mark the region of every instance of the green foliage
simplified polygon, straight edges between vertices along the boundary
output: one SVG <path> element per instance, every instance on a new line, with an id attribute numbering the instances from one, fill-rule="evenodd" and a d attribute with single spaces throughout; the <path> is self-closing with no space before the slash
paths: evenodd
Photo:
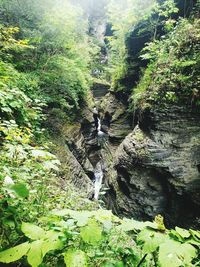
<path id="1" fill-rule="evenodd" d="M 64 258 L 66 265 L 66 266 L 71 267 L 85 267 L 89 266 L 87 264 L 87 258 L 86 254 L 82 251 L 81 250 L 77 250 L 75 251 L 71 250 L 69 251 L 64 254 Z"/>
<path id="2" fill-rule="evenodd" d="M 127 67 L 126 56 L 127 58 L 126 39 L 128 33 L 137 23 L 151 8 L 154 2 L 153 0 L 139 1 L 127 1 L 127 3 L 120 1 L 110 1 L 108 8 L 108 12 L 109 20 L 112 26 L 113 36 L 107 37 L 109 44 L 110 49 L 109 54 L 110 54 L 109 63 L 111 68 L 112 84 L 112 88 L 119 91 L 124 89 L 119 85 L 119 81 L 126 76 L 127 71 Z"/>
<path id="3" fill-rule="evenodd" d="M 95 46 L 87 34 L 88 26 L 87 21 L 83 14 L 81 9 L 72 5 L 69 0 L 65 2 L 49 0 L 42 1 L 19 0 L 18 2 L 13 0 L 9 1 L 0 1 L 0 7 L 4 12 L 1 21 L 11 25 L 10 28 L 3 28 L 7 35 L 2 37 L 9 42 L 9 45 L 3 43 L 3 48 L 2 58 L 14 64 L 19 71 L 26 72 L 38 82 L 38 87 L 37 94 L 41 96 L 52 107 L 58 107 L 69 115 L 78 109 L 80 104 L 85 98 L 86 93 L 89 88 L 91 83 L 90 66 L 92 58 L 96 54 L 92 50 Z M 23 45 L 23 49 L 16 49 L 16 45 Z M 0 31 L 0 37 L 1 39 L 1 29 Z"/>
<path id="4" fill-rule="evenodd" d="M 143 107 L 146 102 L 164 105 L 166 103 L 183 103 L 189 105 L 193 108 L 199 105 L 200 98 L 199 69 L 200 60 L 199 53 L 199 45 L 200 27 L 199 19 L 195 19 L 191 21 L 186 19 L 181 19 L 174 30 L 167 34 L 163 40 L 151 42 L 145 47 L 143 56 L 141 58 L 151 60 L 141 79 L 137 87 L 133 89 L 133 94 L 132 99 L 134 103 Z"/>
<path id="5" fill-rule="evenodd" d="M 20 125 L 25 125 L 34 129 L 34 131 L 39 131 L 40 122 L 44 119 L 44 115 L 42 113 L 42 109 L 45 105 L 44 101 L 42 101 L 29 93 L 30 92 L 26 93 L 27 87 L 32 90 L 37 90 L 38 86 L 37 81 L 35 81 L 31 78 L 24 74 L 22 74 L 15 70 L 12 65 L 1 61 L 0 62 L 0 110 L 1 118 L 7 120 L 14 120 Z M 30 94 L 30 98 L 28 95 Z"/>
<path id="6" fill-rule="evenodd" d="M 96 210 L 97 204 L 91 202 L 80 192 L 76 192 L 72 186 L 64 180 L 60 171 L 60 162 L 52 152 L 53 148 L 47 137 L 46 132 L 42 127 L 46 118 L 45 112 L 55 115 L 59 113 L 74 116 L 84 102 L 91 83 L 91 68 L 97 66 L 96 60 L 101 47 L 87 34 L 88 28 L 87 19 L 80 9 L 72 5 L 69 1 L 41 0 L 1 0 L 0 5 L 1 12 L 0 25 L 0 146 L 0 263 L 16 263 L 34 266 L 66 266 L 70 267 L 109 266 L 119 267 L 144 266 L 199 266 L 200 231 L 188 230 L 177 227 L 173 230 L 166 230 L 161 216 L 157 216 L 154 222 L 140 222 L 130 219 L 120 219 L 107 210 Z M 184 19 L 163 40 L 150 42 L 145 49 L 142 57 L 150 63 L 140 83 L 134 92 L 134 99 L 145 102 L 148 97 L 154 100 L 165 100 L 172 103 L 189 98 L 193 105 L 199 101 L 199 82 L 197 78 L 199 63 L 198 45 L 199 35 L 199 20 L 195 19 L 194 24 Z M 145 31 L 151 34 L 153 40 L 157 37 L 157 29 L 160 24 L 169 32 L 174 26 L 174 22 L 171 18 L 171 14 L 177 12 L 173 1 L 169 0 L 160 5 L 153 1 L 131 1 L 124 6 L 121 1 L 110 2 L 109 13 L 113 34 L 109 41 L 111 54 L 110 61 L 113 78 L 113 87 L 118 90 L 124 89 L 117 82 L 126 75 L 128 67 L 126 60 L 127 53 L 125 42 L 128 34 L 140 20 L 151 21 Z"/>
<path id="7" fill-rule="evenodd" d="M 22 223 L 21 229 L 24 234 L 29 238 L 33 240 L 35 240 L 43 238 L 43 237 L 45 233 L 43 229 L 37 226 L 27 223 L 23 222 L 25 223 Z"/>
<path id="8" fill-rule="evenodd" d="M 133 66 L 130 64 L 129 54 L 128 56 L 126 41 L 132 31 L 139 25 L 138 37 L 143 36 L 149 36 L 149 40 L 155 40 L 159 34 L 158 33 L 158 28 L 163 28 L 167 31 L 171 30 L 175 22 L 171 17 L 171 16 L 179 11 L 175 4 L 174 0 L 160 1 L 149 0 L 141 1 L 129 0 L 131 1 L 110 1 L 108 9 L 108 14 L 110 22 L 112 25 L 113 36 L 108 38 L 110 49 L 110 60 L 112 79 L 112 88 L 118 91 L 126 91 L 126 87 L 124 86 L 122 81 L 128 76 L 128 72 L 134 69 L 134 64 L 138 64 L 134 61 Z"/>
<path id="9" fill-rule="evenodd" d="M 181 244 L 177 242 L 172 240 L 168 240 L 168 241 L 162 244 L 161 244 L 160 248 L 159 257 L 159 261 L 163 267 L 171 266 L 173 267 L 184 266 L 188 266 L 190 265 L 193 258 L 196 257 L 196 250 L 192 245 L 188 244 Z"/>
<path id="10" fill-rule="evenodd" d="M 85 242 L 92 245 L 98 244 L 100 241 L 102 236 L 101 231 L 101 229 L 95 221 L 90 221 L 87 226 L 86 226 L 81 230 L 80 234 L 84 242 Z"/>
<path id="11" fill-rule="evenodd" d="M 0 49 L 0 57 L 7 58 L 9 58 L 8 54 L 7 56 L 6 53 L 7 51 L 14 50 L 22 50 L 25 48 L 31 48 L 28 44 L 28 40 L 16 40 L 13 36 L 13 35 L 18 33 L 19 32 L 19 28 L 17 27 L 6 27 L 1 24 L 0 25 L 0 44 L 1 42 Z"/>
<path id="12" fill-rule="evenodd" d="M 0 262 L 13 262 L 21 258 L 22 256 L 27 255 L 27 259 L 30 265 L 36 267 L 42 262 L 48 262 L 48 257 L 50 250 L 56 263 L 58 261 L 66 264 L 66 266 L 80 267 L 93 266 L 113 266 L 117 267 L 130 266 L 159 266 L 163 267 L 172 266 L 176 267 L 180 266 L 197 266 L 200 244 L 199 231 L 190 230 L 186 230 L 179 228 L 175 230 L 160 230 L 159 222 L 154 221 L 154 223 L 148 222 L 144 223 L 128 219 L 122 220 L 115 216 L 109 211 L 104 210 L 90 211 L 76 211 L 64 209 L 66 210 L 55 210 L 47 217 L 50 223 L 45 226 L 45 230 L 38 226 L 26 223 L 22 223 L 22 230 L 27 237 L 34 240 L 22 244 L 10 249 L 0 252 Z M 88 218 L 87 222 L 80 226 L 79 221 L 81 217 Z M 19 246 L 24 247 L 19 255 Z M 182 240 L 176 240 L 177 236 L 181 236 Z M 12 255 L 7 258 L 8 252 Z M 105 226 L 110 225 L 109 229 Z M 128 223 L 129 228 L 125 227 Z M 195 244 L 191 243 L 195 240 Z"/>
<path id="13" fill-rule="evenodd" d="M 146 253 L 151 253 L 157 250 L 157 249 L 160 245 L 161 244 L 165 241 L 165 234 L 153 231 L 148 230 L 144 229 L 146 230 L 141 231 L 137 238 L 138 241 L 142 241 L 143 243 L 143 252 Z"/>
<path id="14" fill-rule="evenodd" d="M 52 146 L 47 137 L 47 131 L 42 128 L 46 118 L 45 111 L 55 107 L 69 117 L 70 113 L 75 117 L 75 112 L 83 101 L 90 84 L 90 55 L 89 38 L 87 34 L 87 22 L 80 9 L 76 8 L 67 1 L 63 4 L 59 1 L 46 0 L 42 2 L 38 0 L 34 1 L 26 0 L 12 1 L 2 0 L 0 4 L 1 15 L 0 22 L 0 115 L 1 119 L 0 126 L 0 211 L 2 215 L 0 219 L 0 234 L 1 238 L 0 249 L 8 247 L 10 243 L 17 244 L 21 238 L 22 231 L 29 231 L 28 237 L 32 238 L 27 224 L 23 223 L 22 230 L 20 226 L 22 221 L 33 222 L 45 215 L 52 207 L 57 207 L 94 206 L 87 200 L 83 199 L 82 194 L 78 195 L 72 185 L 63 184 L 63 190 L 60 185 L 59 169 L 60 163 L 56 156 L 51 153 Z M 36 266 L 42 259 L 42 255 L 35 259 L 33 254 L 39 254 L 37 246 L 41 243 L 33 243 L 28 255 L 28 262 Z M 55 249 L 58 243 L 51 238 L 43 244 L 43 257 L 50 249 Z M 42 235 L 37 227 L 34 234 Z"/>
<path id="15" fill-rule="evenodd" d="M 26 254 L 30 248 L 30 244 L 27 242 L 16 246 L 16 247 L 11 248 L 3 252 L 0 252 L 0 262 L 7 263 L 13 262 L 18 260 Z"/>
<path id="16" fill-rule="evenodd" d="M 25 184 L 21 183 L 16 183 L 18 184 L 11 185 L 7 188 L 6 188 L 9 192 L 13 192 L 14 193 L 19 197 L 23 198 L 27 198 L 29 195 L 29 191 L 26 186 Z"/>

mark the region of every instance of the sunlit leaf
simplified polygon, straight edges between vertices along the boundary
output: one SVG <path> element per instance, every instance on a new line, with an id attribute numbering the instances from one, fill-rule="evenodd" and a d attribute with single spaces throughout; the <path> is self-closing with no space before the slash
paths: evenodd
<path id="1" fill-rule="evenodd" d="M 144 253 L 151 253 L 155 251 L 159 246 L 161 244 L 166 241 L 167 237 L 167 236 L 162 233 L 157 232 L 152 230 L 144 229 L 138 234 L 137 239 L 139 241 L 143 242 L 143 249 Z"/>
<path id="2" fill-rule="evenodd" d="M 192 245 L 188 244 L 182 244 L 173 240 L 167 240 L 166 242 L 160 245 L 159 254 L 159 261 L 161 265 L 161 267 L 173 267 L 186 266 L 191 263 L 192 259 L 196 257 L 196 250 Z"/>
<path id="3" fill-rule="evenodd" d="M 63 245 L 62 241 L 59 239 L 60 233 L 53 231 L 50 231 L 46 232 L 42 246 L 42 250 L 43 256 L 47 255 L 45 254 L 52 250 L 62 249 Z"/>
<path id="4" fill-rule="evenodd" d="M 42 240 L 38 240 L 33 242 L 30 244 L 30 249 L 27 255 L 27 259 L 29 264 L 33 267 L 38 267 L 42 262 L 43 257 L 42 252 L 42 248 L 43 242 Z"/>
<path id="5" fill-rule="evenodd" d="M 157 229 L 157 225 L 156 223 L 148 222 L 149 221 L 145 222 L 141 222 L 130 219 L 123 219 L 121 223 L 122 224 L 117 227 L 117 228 L 127 232 L 129 231 L 136 230 L 141 230 L 147 227 L 150 227 L 154 229 Z"/>
<path id="6" fill-rule="evenodd" d="M 33 240 L 41 239 L 45 236 L 45 232 L 42 228 L 32 224 L 23 222 L 21 228 L 22 232 L 29 238 Z"/>
<path id="7" fill-rule="evenodd" d="M 30 248 L 30 244 L 27 242 L 22 244 L 21 244 L 12 248 L 8 249 L 4 251 L 0 252 L 0 262 L 7 263 L 13 262 L 18 260 L 23 257 L 27 253 Z"/>
<path id="8" fill-rule="evenodd" d="M 188 238 L 190 236 L 190 232 L 189 231 L 179 227 L 175 227 L 176 232 L 182 237 L 184 238 Z"/>
<path id="9" fill-rule="evenodd" d="M 102 237 L 102 230 L 100 226 L 99 226 L 97 222 L 93 221 L 91 221 L 88 225 L 82 228 L 80 234 L 84 242 L 94 245 L 100 242 L 100 241 Z"/>
<path id="10" fill-rule="evenodd" d="M 11 191 L 17 195 L 18 196 L 22 198 L 27 198 L 29 195 L 29 191 L 26 186 L 25 184 L 21 183 L 16 183 L 16 184 L 9 186 L 9 191 Z"/>
<path id="11" fill-rule="evenodd" d="M 64 254 L 64 260 L 66 264 L 67 267 L 86 267 L 88 266 L 87 261 L 87 256 L 83 251 L 79 250 L 70 250 Z"/>

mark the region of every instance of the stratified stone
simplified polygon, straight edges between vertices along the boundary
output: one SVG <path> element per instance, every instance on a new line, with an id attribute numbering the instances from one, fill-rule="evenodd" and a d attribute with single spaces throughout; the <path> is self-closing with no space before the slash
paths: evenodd
<path id="1" fill-rule="evenodd" d="M 116 150 L 113 161 L 113 165 L 115 172 L 111 171 L 112 179 L 108 178 L 108 184 L 114 193 L 115 198 L 111 199 L 112 205 L 120 214 L 142 220 L 151 219 L 156 215 L 160 213 L 165 216 L 167 223 L 171 225 L 190 226 L 196 226 L 200 224 L 200 127 L 199 114 L 180 107 L 170 106 L 166 109 L 154 110 L 149 113 L 140 117 L 139 126 L 136 126 L 133 132 L 128 135 Z M 145 120 L 149 121 L 148 128 L 144 121 Z M 108 171 L 107 178 L 110 175 Z"/>

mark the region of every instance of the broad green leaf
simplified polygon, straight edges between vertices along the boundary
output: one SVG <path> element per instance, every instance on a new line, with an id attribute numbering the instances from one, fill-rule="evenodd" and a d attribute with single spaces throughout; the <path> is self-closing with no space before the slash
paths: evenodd
<path id="1" fill-rule="evenodd" d="M 143 246 L 143 252 L 146 253 L 151 253 L 155 251 L 159 246 L 161 244 L 165 242 L 168 237 L 162 233 L 156 232 L 152 230 L 144 229 L 138 235 L 137 239 L 138 241 L 142 241 L 144 243 Z"/>
<path id="2" fill-rule="evenodd" d="M 182 228 L 176 227 L 175 228 L 176 232 L 182 237 L 184 238 L 188 238 L 190 236 L 190 232 L 187 230 Z"/>
<path id="3" fill-rule="evenodd" d="M 54 231 L 48 231 L 45 236 L 45 238 L 42 245 L 42 250 L 43 256 L 47 255 L 45 254 L 52 250 L 62 249 L 63 245 L 62 241 L 59 239 L 60 233 L 58 233 Z"/>
<path id="4" fill-rule="evenodd" d="M 125 267 L 124 263 L 121 261 L 119 261 L 115 263 L 115 267 Z"/>
<path id="5" fill-rule="evenodd" d="M 94 221 L 90 221 L 90 223 L 86 226 L 82 228 L 80 234 L 84 242 L 88 243 L 89 244 L 95 245 L 96 244 L 101 240 L 102 236 L 102 230 L 98 223 Z"/>
<path id="6" fill-rule="evenodd" d="M 193 239 L 188 239 L 190 240 L 186 240 L 185 243 L 188 243 L 192 245 L 198 246 L 200 249 L 200 241 L 197 241 Z"/>
<path id="7" fill-rule="evenodd" d="M 85 226 L 88 222 L 88 221 L 91 216 L 91 212 L 81 211 L 77 212 L 75 212 L 71 215 L 73 219 L 75 219 L 77 222 L 77 226 L 82 227 L 80 226 Z"/>
<path id="8" fill-rule="evenodd" d="M 121 223 L 122 224 L 118 226 L 117 229 L 125 231 L 125 232 L 137 230 L 142 230 L 147 227 L 151 227 L 152 228 L 157 229 L 157 225 L 156 223 L 148 222 L 149 221 L 145 222 L 141 222 L 130 219 L 123 219 Z"/>
<path id="9" fill-rule="evenodd" d="M 31 245 L 30 248 L 30 249 L 27 255 L 27 259 L 29 264 L 33 267 L 38 267 L 42 262 L 43 257 L 42 252 L 42 248 L 43 242 L 42 240 L 38 240 L 33 242 L 29 245 Z"/>
<path id="10" fill-rule="evenodd" d="M 87 264 L 87 257 L 85 253 L 83 251 L 79 250 L 75 251 L 71 250 L 67 252 L 64 255 L 64 260 L 67 267 L 85 267 L 89 266 Z"/>
<path id="11" fill-rule="evenodd" d="M 22 244 L 21 244 L 12 248 L 8 249 L 4 251 L 0 252 L 0 262 L 7 263 L 13 262 L 18 260 L 23 257 L 27 253 L 30 248 L 30 244 L 27 242 Z"/>
<path id="12" fill-rule="evenodd" d="M 200 231 L 189 229 L 191 230 L 189 230 L 192 235 L 195 239 L 199 241 L 200 239 Z"/>
<path id="13" fill-rule="evenodd" d="M 45 231 L 41 228 L 35 225 L 28 223 L 23 222 L 21 228 L 22 232 L 29 238 L 33 240 L 35 240 L 42 239 L 44 236 L 45 235 Z"/>
<path id="14" fill-rule="evenodd" d="M 181 244 L 181 247 L 179 251 L 180 251 L 181 258 L 184 257 L 184 263 L 188 265 L 189 264 L 190 264 L 194 257 L 195 258 L 197 256 L 197 252 L 195 248 L 192 245 L 184 243 L 185 244 Z"/>
<path id="15" fill-rule="evenodd" d="M 57 216 L 63 217 L 69 215 L 71 215 L 73 211 L 69 209 L 65 209 L 59 210 L 53 209 L 55 210 L 51 211 L 51 214 Z"/>
<path id="16" fill-rule="evenodd" d="M 16 184 L 9 186 L 9 190 L 16 194 L 19 197 L 23 198 L 27 198 L 29 195 L 29 191 L 26 186 L 25 184 L 21 183 L 16 183 Z"/>
<path id="17" fill-rule="evenodd" d="M 173 240 L 167 240 L 166 242 L 160 245 L 159 254 L 159 261 L 161 265 L 161 267 L 175 267 L 184 266 L 190 264 L 193 258 L 195 258 L 196 254 L 196 250 L 192 245 L 188 244 L 182 244 Z"/>
<path id="18" fill-rule="evenodd" d="M 108 210 L 99 209 L 99 210 L 93 212 L 93 214 L 96 220 L 102 223 L 105 221 L 110 220 L 114 221 L 117 218 L 119 222 L 119 218 L 115 217 L 112 213 L 112 211 Z"/>
<path id="19" fill-rule="evenodd" d="M 59 216 L 63 217 L 61 216 L 65 216 L 69 215 L 72 218 L 77 221 L 77 226 L 82 227 L 80 226 L 85 226 L 87 223 L 89 218 L 93 215 L 92 212 L 86 211 L 75 211 L 68 209 L 65 209 L 61 210 L 53 210 L 52 213 L 54 215 Z"/>
<path id="20" fill-rule="evenodd" d="M 177 241 L 182 242 L 184 241 L 184 238 L 181 236 L 180 235 L 178 232 L 172 229 L 172 231 L 171 229 L 169 235 L 172 236 L 173 239 Z"/>

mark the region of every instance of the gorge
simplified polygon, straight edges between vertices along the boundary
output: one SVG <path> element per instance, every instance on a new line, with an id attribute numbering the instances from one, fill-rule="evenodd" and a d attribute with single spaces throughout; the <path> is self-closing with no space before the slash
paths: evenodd
<path id="1" fill-rule="evenodd" d="M 200 4 L 199 0 L 30 0 L 0 0 L 0 216 L 0 266 L 23 267 L 183 267 L 200 266 L 200 77 Z"/>

